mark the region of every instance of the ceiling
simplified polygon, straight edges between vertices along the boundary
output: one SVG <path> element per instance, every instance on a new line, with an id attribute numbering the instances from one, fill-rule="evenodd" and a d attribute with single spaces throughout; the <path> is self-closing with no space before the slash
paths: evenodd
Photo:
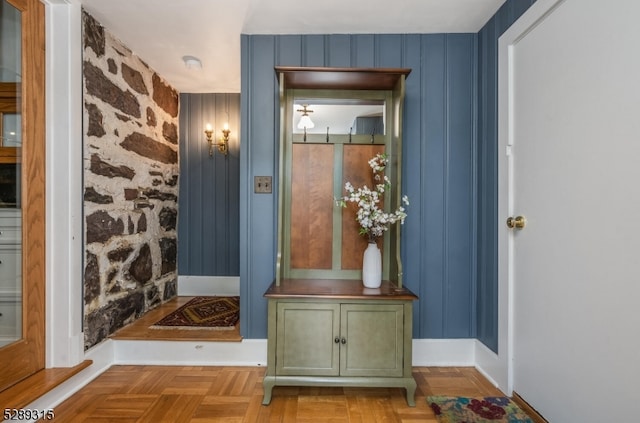
<path id="1" fill-rule="evenodd" d="M 236 93 L 240 91 L 240 34 L 307 34 L 410 33 L 477 32 L 506 0 L 316 0 L 202 0 L 75 0 L 107 29 L 179 91 L 187 93 Z M 181 58 L 188 55 L 201 59 L 202 69 L 188 69 Z"/>

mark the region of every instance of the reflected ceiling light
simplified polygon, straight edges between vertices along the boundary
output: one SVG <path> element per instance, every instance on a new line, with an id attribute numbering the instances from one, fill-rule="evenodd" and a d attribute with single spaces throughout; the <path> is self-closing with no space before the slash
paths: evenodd
<path id="1" fill-rule="evenodd" d="M 308 109 L 309 106 L 305 104 L 302 109 L 298 109 L 297 111 L 302 113 L 301 119 L 300 120 L 297 126 L 300 129 L 314 128 L 314 124 L 311 120 L 308 114 L 313 112 L 313 110 Z"/>

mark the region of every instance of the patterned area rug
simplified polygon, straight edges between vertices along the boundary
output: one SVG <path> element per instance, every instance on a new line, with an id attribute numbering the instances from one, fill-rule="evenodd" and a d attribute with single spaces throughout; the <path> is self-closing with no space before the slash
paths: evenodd
<path id="1" fill-rule="evenodd" d="M 428 403 L 436 415 L 440 423 L 534 423 L 519 407 L 507 397 L 491 397 L 475 398 L 440 396 L 431 396 L 426 398 Z"/>
<path id="2" fill-rule="evenodd" d="M 150 328 L 155 329 L 185 329 L 190 330 L 199 329 L 222 330 L 233 330 L 239 319 L 239 297 L 195 297 L 179 308 L 152 325 Z"/>

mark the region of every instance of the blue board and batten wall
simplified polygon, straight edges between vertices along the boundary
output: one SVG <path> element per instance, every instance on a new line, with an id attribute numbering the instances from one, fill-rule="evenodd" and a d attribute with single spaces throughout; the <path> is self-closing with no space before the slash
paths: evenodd
<path id="1" fill-rule="evenodd" d="M 466 338 L 475 336 L 475 299 L 474 220 L 476 81 L 476 34 L 441 34 L 436 35 L 318 35 L 282 36 L 260 35 L 242 37 L 242 65 L 241 112 L 244 137 L 241 149 L 241 178 L 259 175 L 277 175 L 278 139 L 278 86 L 274 66 L 312 66 L 412 68 L 406 83 L 403 143 L 403 190 L 411 200 L 403 233 L 404 283 L 421 298 L 415 305 L 414 338 Z M 248 338 L 266 338 L 266 303 L 262 296 L 274 279 L 276 234 L 277 192 L 270 196 L 248 192 L 249 180 L 241 182 L 241 223 L 241 258 L 241 307 L 249 311 L 241 332 Z"/>
<path id="2" fill-rule="evenodd" d="M 180 275 L 199 276 L 235 276 L 239 275 L 239 184 L 240 94 L 180 94 L 180 188 L 178 222 L 178 267 Z M 215 149 L 213 156 L 209 156 L 209 149 L 204 132 L 207 122 L 215 128 L 214 142 L 219 140 L 224 123 L 228 123 L 231 130 L 228 155 L 224 156 Z"/>
<path id="3" fill-rule="evenodd" d="M 495 154 L 497 144 L 495 99 L 496 73 L 496 45 L 500 29 L 520 10 L 524 11 L 533 1 L 508 1 L 483 31 L 476 34 L 289 35 L 242 35 L 242 55 L 240 175 L 240 257 L 241 331 L 244 338 L 267 338 L 267 304 L 262 295 L 273 281 L 275 275 L 277 194 L 255 194 L 252 189 L 254 176 L 273 176 L 276 188 L 278 169 L 279 110 L 278 87 L 274 66 L 311 66 L 412 68 L 407 79 L 404 115 L 403 191 L 410 197 L 409 216 L 403 228 L 403 247 L 405 284 L 420 297 L 414 309 L 414 338 L 478 338 L 495 350 L 497 327 L 497 295 L 495 217 L 497 204 Z"/>

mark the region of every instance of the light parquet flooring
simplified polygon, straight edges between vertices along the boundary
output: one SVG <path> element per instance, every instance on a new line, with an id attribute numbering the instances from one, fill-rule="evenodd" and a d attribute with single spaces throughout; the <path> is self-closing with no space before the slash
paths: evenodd
<path id="1" fill-rule="evenodd" d="M 413 373 L 418 385 L 416 392 L 416 407 L 407 406 L 403 388 L 274 387 L 271 405 L 262 406 L 264 367 L 193 367 L 171 366 L 113 366 L 55 409 L 55 422 L 183 422 L 187 423 L 218 422 L 293 422 L 297 423 L 350 422 L 372 423 L 377 422 L 438 422 L 426 401 L 428 395 L 457 395 L 472 396 L 503 395 L 474 368 L 441 368 L 415 367 Z"/>
<path id="2" fill-rule="evenodd" d="M 324 423 L 343 422 L 360 423 L 389 422 L 416 422 L 437 423 L 436 418 L 426 401 L 428 395 L 451 395 L 472 396 L 503 395 L 474 368 L 458 367 L 442 368 L 414 367 L 413 374 L 418 386 L 416 392 L 416 407 L 407 407 L 404 389 L 394 388 L 288 387 L 274 387 L 270 406 L 262 406 L 264 367 L 114 366 L 54 409 L 56 422 L 97 423 L 117 422 L 226 423 L 242 422 L 249 423 L 265 422 Z M 241 341 L 240 331 L 174 330 L 150 330 L 149 326 L 190 299 L 192 297 L 179 297 L 150 312 L 137 321 L 117 332 L 111 337 L 115 339 L 160 340 L 198 340 Z"/>

